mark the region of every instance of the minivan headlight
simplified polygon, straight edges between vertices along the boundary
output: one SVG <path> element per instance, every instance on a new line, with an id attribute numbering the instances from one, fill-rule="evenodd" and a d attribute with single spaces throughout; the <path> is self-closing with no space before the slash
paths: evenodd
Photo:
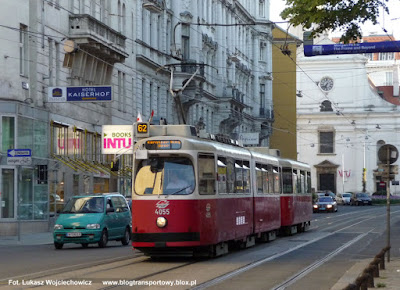
<path id="1" fill-rule="evenodd" d="M 59 230 L 63 229 L 63 225 L 57 224 L 54 225 L 54 230 Z"/>
<path id="2" fill-rule="evenodd" d="M 89 224 L 85 227 L 88 229 L 100 229 L 100 224 Z"/>

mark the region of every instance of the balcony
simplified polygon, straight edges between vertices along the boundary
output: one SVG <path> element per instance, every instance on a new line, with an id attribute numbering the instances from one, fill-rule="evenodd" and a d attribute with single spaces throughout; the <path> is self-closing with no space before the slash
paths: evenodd
<path id="1" fill-rule="evenodd" d="M 129 54 L 125 52 L 125 43 L 126 37 L 120 33 L 116 31 L 89 15 L 85 14 L 79 14 L 77 15 L 69 15 L 69 22 L 70 26 L 69 33 L 69 38 L 75 41 L 79 48 L 90 53 L 103 60 L 111 64 L 118 63 L 123 63 Z"/>
<path id="2" fill-rule="evenodd" d="M 274 114 L 273 110 L 261 107 L 260 109 L 259 107 L 259 118 L 271 120 L 274 120 Z"/>
<path id="3" fill-rule="evenodd" d="M 153 13 L 161 13 L 165 8 L 165 4 L 163 0 L 144 0 L 143 3 L 143 8 Z"/>
<path id="4" fill-rule="evenodd" d="M 191 83 L 186 90 L 189 90 L 194 87 L 199 87 L 200 83 L 204 82 L 206 80 L 205 77 L 204 67 L 201 63 L 197 63 L 193 60 L 187 60 L 181 62 L 181 64 L 174 65 L 174 79 L 173 88 L 176 89 L 183 87 L 183 86 L 188 79 L 190 79 L 197 69 L 199 69 L 198 73 L 194 76 Z"/>

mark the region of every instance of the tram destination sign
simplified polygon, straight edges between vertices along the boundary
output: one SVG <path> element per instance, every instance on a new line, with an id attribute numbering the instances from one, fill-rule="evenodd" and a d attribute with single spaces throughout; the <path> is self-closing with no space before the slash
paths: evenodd
<path id="1" fill-rule="evenodd" d="M 177 150 L 181 149 L 181 141 L 177 140 L 152 140 L 150 141 L 146 141 L 145 146 L 146 149 L 149 150 Z"/>
<path id="2" fill-rule="evenodd" d="M 75 87 L 48 87 L 48 102 L 58 103 L 65 102 L 108 102 L 112 101 L 112 86 L 90 86 L 86 87 L 80 86 Z"/>

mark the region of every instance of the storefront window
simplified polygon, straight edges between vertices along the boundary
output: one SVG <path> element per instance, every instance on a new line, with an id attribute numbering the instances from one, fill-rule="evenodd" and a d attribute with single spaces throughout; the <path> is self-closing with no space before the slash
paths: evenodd
<path id="1" fill-rule="evenodd" d="M 14 143 L 15 145 L 15 119 L 16 118 L 12 117 L 3 116 L 2 119 L 2 146 L 1 151 L 5 152 L 9 149 L 13 149 L 15 148 Z"/>
<path id="2" fill-rule="evenodd" d="M 15 189 L 14 183 L 15 179 L 14 174 L 14 169 L 2 169 L 1 171 L 1 175 L 2 181 L 0 201 L 1 205 L 1 217 L 4 218 L 14 218 L 14 187 Z"/>
<path id="3" fill-rule="evenodd" d="M 48 132 L 48 123 L 39 121 L 38 120 L 34 120 L 33 133 L 33 151 L 35 156 L 47 158 L 49 154 L 48 143 L 49 145 L 48 139 L 49 141 Z"/>
<path id="4" fill-rule="evenodd" d="M 28 118 L 18 117 L 18 148 L 31 149 L 33 148 L 33 120 Z"/>

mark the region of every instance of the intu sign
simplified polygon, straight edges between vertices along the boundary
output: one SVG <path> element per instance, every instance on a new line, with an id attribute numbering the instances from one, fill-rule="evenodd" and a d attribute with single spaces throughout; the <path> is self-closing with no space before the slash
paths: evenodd
<path id="1" fill-rule="evenodd" d="M 133 125 L 102 125 L 102 154 L 133 154 Z"/>

